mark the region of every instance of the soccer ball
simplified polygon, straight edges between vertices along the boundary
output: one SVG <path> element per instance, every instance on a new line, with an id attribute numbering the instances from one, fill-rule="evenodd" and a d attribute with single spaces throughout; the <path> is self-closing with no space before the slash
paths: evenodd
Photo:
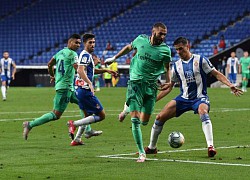
<path id="1" fill-rule="evenodd" d="M 184 143 L 185 140 L 183 134 L 180 132 L 175 131 L 171 133 L 170 133 L 168 138 L 168 142 L 171 147 L 173 148 L 177 148 L 181 147 Z"/>

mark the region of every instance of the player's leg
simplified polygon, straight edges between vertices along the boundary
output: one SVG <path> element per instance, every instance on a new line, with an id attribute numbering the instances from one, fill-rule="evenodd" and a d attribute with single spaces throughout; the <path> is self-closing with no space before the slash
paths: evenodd
<path id="1" fill-rule="evenodd" d="M 1 82 L 2 80 L 1 87 L 2 97 L 3 101 L 6 101 L 6 89 L 7 91 L 6 86 L 7 76 L 3 75 L 1 75 Z"/>
<path id="2" fill-rule="evenodd" d="M 212 122 L 211 121 L 208 113 L 209 111 L 209 101 L 204 99 L 201 101 L 196 103 L 198 106 L 198 113 L 202 122 L 202 129 L 205 136 L 206 142 L 207 142 L 208 152 L 208 156 L 210 157 L 214 157 L 216 154 L 216 150 L 214 149 L 213 136 Z"/>
<path id="3" fill-rule="evenodd" d="M 105 113 L 102 105 L 96 96 L 93 95 L 91 91 L 86 90 L 82 89 L 78 89 L 77 91 L 77 95 L 79 102 L 79 108 L 85 111 L 89 113 L 87 114 L 95 114 L 75 121 L 68 121 L 67 126 L 68 124 L 69 130 L 69 134 L 74 134 L 75 129 L 79 126 L 86 125 L 94 123 L 101 121 L 105 119 Z"/>
<path id="4" fill-rule="evenodd" d="M 96 91 L 100 91 L 100 86 L 99 75 L 98 74 L 95 78 L 95 81 Z"/>
<path id="5" fill-rule="evenodd" d="M 66 108 L 69 102 L 70 98 L 72 92 L 68 90 L 57 90 L 54 99 L 54 108 L 53 112 L 51 112 L 47 113 L 36 119 L 32 121 L 27 121 L 23 123 L 23 129 L 24 127 L 23 135 L 25 140 L 27 140 L 28 134 L 33 127 L 39 126 L 43 124 L 47 123 L 51 121 L 59 119 Z"/>
<path id="6" fill-rule="evenodd" d="M 144 162 L 146 158 L 146 154 L 145 153 L 143 144 L 142 135 L 140 124 L 141 124 L 140 117 L 140 111 L 142 107 L 143 103 L 143 95 L 142 88 L 143 90 L 142 83 L 139 83 L 131 81 L 128 84 L 126 100 L 127 104 L 129 105 L 131 118 L 132 128 L 132 134 L 139 152 L 139 157 L 137 161 L 138 162 Z"/>
<path id="7" fill-rule="evenodd" d="M 154 124 L 151 129 L 150 142 L 148 148 L 147 146 L 145 150 L 147 154 L 153 154 L 157 153 L 157 149 L 156 147 L 158 139 L 159 136 L 162 131 L 164 123 L 168 120 L 176 116 L 176 102 L 175 100 L 171 100 L 161 111 L 156 117 Z"/>

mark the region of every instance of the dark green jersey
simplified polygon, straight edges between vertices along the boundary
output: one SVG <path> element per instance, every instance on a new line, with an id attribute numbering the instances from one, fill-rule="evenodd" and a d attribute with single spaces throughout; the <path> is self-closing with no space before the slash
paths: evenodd
<path id="1" fill-rule="evenodd" d="M 54 59 L 56 59 L 56 63 L 55 80 L 55 88 L 56 90 L 61 89 L 69 89 L 73 91 L 74 89 L 73 83 L 74 81 L 75 70 L 73 66 L 74 63 L 78 63 L 77 62 L 78 57 L 76 52 L 66 47 L 65 48 L 61 50 L 56 54 L 54 55 Z"/>
<path id="2" fill-rule="evenodd" d="M 171 60 L 171 51 L 169 47 L 164 43 L 155 46 L 151 45 L 150 41 L 150 37 L 146 35 L 139 35 L 132 43 L 132 47 L 138 50 L 136 54 L 133 58 L 130 65 L 130 80 L 136 80 L 140 79 L 154 81 L 159 77 L 159 75 L 165 72 L 164 68 L 164 64 L 170 62 Z"/>
<path id="3" fill-rule="evenodd" d="M 240 59 L 240 63 L 242 67 L 242 73 L 244 73 L 248 74 L 250 71 L 249 72 L 250 61 L 250 57 L 241 57 Z"/>

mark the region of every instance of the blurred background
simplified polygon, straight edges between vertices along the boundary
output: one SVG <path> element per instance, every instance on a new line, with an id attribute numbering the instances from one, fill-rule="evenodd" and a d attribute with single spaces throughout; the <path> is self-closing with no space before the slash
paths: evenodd
<path id="1" fill-rule="evenodd" d="M 12 82 L 11 86 L 51 86 L 47 70 L 47 63 L 53 55 L 61 49 L 66 46 L 67 39 L 71 34 L 76 33 L 83 34 L 90 31 L 96 35 L 96 45 L 95 54 L 103 60 L 114 55 L 124 46 L 129 43 L 140 34 L 146 34 L 150 35 L 153 24 L 157 22 L 162 22 L 166 24 L 168 28 L 168 32 L 166 42 L 172 49 L 173 62 L 178 58 L 172 46 L 174 40 L 179 36 L 184 36 L 188 38 L 190 42 L 191 52 L 204 55 L 209 58 L 216 68 L 221 67 L 232 51 L 235 51 L 238 58 L 243 57 L 243 51 L 250 50 L 250 0 L 153 0 L 70 0 L 1 0 L 0 5 L 0 52 L 9 51 L 11 58 L 17 63 L 17 69 L 16 80 Z M 118 59 L 118 67 L 120 75 L 120 80 L 116 86 L 125 86 L 128 79 L 129 64 L 133 54 L 129 54 Z M 220 42 L 223 38 L 225 46 L 220 48 Z M 209 86 L 215 80 L 211 78 L 208 82 Z M 83 48 L 82 45 L 77 54 L 79 54 Z"/>

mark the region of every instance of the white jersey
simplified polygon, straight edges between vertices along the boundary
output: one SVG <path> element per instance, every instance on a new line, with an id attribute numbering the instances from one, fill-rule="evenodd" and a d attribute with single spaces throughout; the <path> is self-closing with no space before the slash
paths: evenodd
<path id="1" fill-rule="evenodd" d="M 86 68 L 85 67 L 85 72 L 90 81 L 92 82 L 95 68 L 94 61 L 91 54 L 89 53 L 85 50 L 83 50 L 80 54 L 78 61 L 78 66 L 85 66 Z M 90 89 L 88 84 L 84 81 L 81 78 L 79 74 L 78 73 L 76 78 L 75 85 L 76 88 L 80 87 L 86 89 Z"/>
<path id="2" fill-rule="evenodd" d="M 229 69 L 228 73 L 233 74 L 237 74 L 237 66 L 239 65 L 239 61 L 237 57 L 232 58 L 231 56 L 229 59 L 228 57 L 227 64 L 228 66 L 229 64 Z"/>
<path id="3" fill-rule="evenodd" d="M 180 59 L 173 64 L 172 75 L 172 81 L 181 83 L 180 84 L 180 89 L 181 93 L 180 96 L 185 99 L 190 100 L 192 100 L 198 98 L 206 97 L 207 95 L 207 83 L 206 81 L 207 77 L 206 77 L 208 73 L 215 69 L 211 63 L 208 59 L 202 56 L 195 54 L 193 54 L 191 58 L 187 61 L 184 61 Z"/>
<path id="4" fill-rule="evenodd" d="M 1 74 L 2 75 L 4 75 L 8 77 L 9 78 L 10 78 L 12 74 L 12 70 L 14 62 L 12 59 L 13 58 L 6 58 L 8 59 L 2 58 L 0 62 Z"/>

